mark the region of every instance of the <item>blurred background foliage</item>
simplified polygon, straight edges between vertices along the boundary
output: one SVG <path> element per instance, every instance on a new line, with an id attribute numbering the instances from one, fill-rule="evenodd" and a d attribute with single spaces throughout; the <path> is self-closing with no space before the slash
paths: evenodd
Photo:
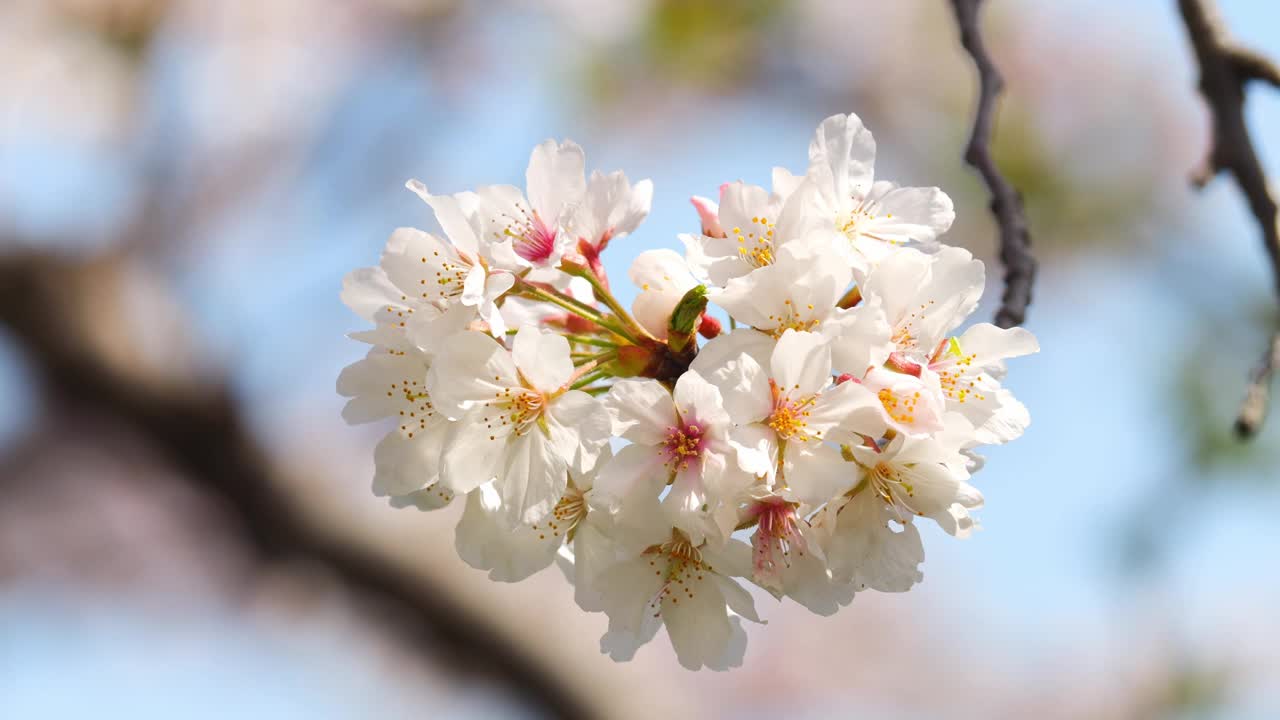
<path id="1" fill-rule="evenodd" d="M 1193 195 L 1186 179 L 1205 151 L 1207 120 L 1172 2 L 986 3 L 985 32 L 1008 85 L 996 132 L 996 160 L 1025 197 L 1043 273 L 1029 319 L 1045 350 L 1010 375 L 1036 421 L 1025 440 L 995 451 L 978 481 L 988 496 L 984 532 L 965 544 L 930 535 L 926 583 L 908 596 L 864 596 L 835 618 L 817 619 L 768 604 L 769 626 L 753 633 L 746 667 L 723 677 L 681 672 L 661 640 L 624 666 L 596 654 L 603 618 L 581 614 L 554 570 L 518 586 L 494 586 L 452 555 L 449 513 L 428 516 L 387 509 L 367 492 L 375 431 L 342 427 L 332 379 L 361 349 L 341 336 L 358 325 L 336 301 L 342 273 L 373 261 L 396 225 L 431 226 L 427 211 L 399 187 L 411 175 L 442 191 L 520 179 L 530 146 L 548 136 L 579 139 L 593 166 L 656 180 L 655 212 L 636 236 L 612 247 L 608 271 L 621 278 L 631 257 L 697 227 L 686 198 L 738 178 L 766 184 L 772 164 L 802 170 L 810 131 L 825 115 L 856 111 L 877 135 L 880 174 L 912 184 L 940 184 L 956 200 L 958 219 L 948 239 L 988 260 L 987 317 L 1000 280 L 985 189 L 960 160 L 976 87 L 946 2 L 818 0 L 273 0 L 8 0 L 0 12 L 0 264 L 34 256 L 63 263 L 75 341 L 151 383 L 191 391 L 225 382 L 291 500 L 339 538 L 409 570 L 420 586 L 476 609 L 516 652 L 527 653 L 602 716 L 649 717 L 658 712 L 749 718 L 782 712 L 791 717 L 1277 717 L 1280 579 L 1274 569 L 1280 422 L 1247 446 L 1229 435 L 1246 377 L 1277 314 L 1257 233 L 1229 182 Z M 0 717 L 225 717 L 498 716 L 539 712 L 492 675 L 459 676 L 449 655 L 402 642 L 406 619 L 365 602 L 322 566 L 255 559 L 238 520 L 140 434 L 50 385 L 24 334 L 0 331 Z M 1280 57 L 1280 10 L 1268 3 L 1222 0 L 1227 23 L 1250 45 Z M 1255 89 L 1249 118 L 1272 175 L 1280 139 L 1280 101 Z"/>

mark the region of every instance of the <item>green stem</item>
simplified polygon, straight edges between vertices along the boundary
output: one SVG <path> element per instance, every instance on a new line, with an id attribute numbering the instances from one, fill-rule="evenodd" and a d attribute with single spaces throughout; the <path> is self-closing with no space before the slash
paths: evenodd
<path id="1" fill-rule="evenodd" d="M 606 339 L 577 334 L 568 333 L 563 335 L 571 343 L 598 347 L 616 349 L 619 344 Z"/>
<path id="2" fill-rule="evenodd" d="M 537 286 L 522 280 L 518 280 L 522 292 L 536 299 L 551 303 L 574 314 L 578 315 L 606 329 L 628 342 L 635 342 L 635 337 L 623 326 L 613 321 L 618 318 L 612 318 L 603 314 L 598 310 L 574 298 L 553 289 L 548 289 Z"/>
<path id="3" fill-rule="evenodd" d="M 634 332 L 637 337 L 652 340 L 657 340 L 634 320 L 627 311 L 617 300 L 609 290 L 594 273 L 589 272 L 581 275 L 590 283 L 598 299 L 602 301 L 623 323 L 627 329 Z"/>
<path id="4" fill-rule="evenodd" d="M 610 376 L 604 369 L 596 369 L 582 376 L 570 386 L 570 390 L 578 390 L 596 381 Z"/>
<path id="5" fill-rule="evenodd" d="M 614 359 L 617 357 L 617 350 L 609 350 L 595 354 L 573 354 L 575 365 L 585 365 L 592 363 L 599 365 Z"/>
<path id="6" fill-rule="evenodd" d="M 601 323 L 605 318 L 598 310 L 559 292 L 543 288 L 521 281 L 521 292 L 533 298 L 554 304 L 572 313 L 597 323 Z"/>

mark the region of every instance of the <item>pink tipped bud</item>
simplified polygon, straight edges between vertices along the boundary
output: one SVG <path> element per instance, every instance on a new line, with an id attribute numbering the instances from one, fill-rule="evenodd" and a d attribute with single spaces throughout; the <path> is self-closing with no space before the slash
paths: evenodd
<path id="1" fill-rule="evenodd" d="M 843 373 L 837 377 L 836 381 L 835 381 L 837 385 L 847 382 L 851 381 L 858 382 L 857 378 L 853 375 L 849 373 Z"/>
<path id="2" fill-rule="evenodd" d="M 722 332 L 722 326 L 718 319 L 707 314 L 703 314 L 700 319 L 698 330 L 699 335 L 708 340 L 715 338 Z"/>
<path id="3" fill-rule="evenodd" d="M 700 196 L 694 196 L 690 199 L 699 216 L 701 223 L 701 231 L 705 236 L 720 238 L 726 238 L 727 234 L 721 226 L 718 216 L 718 206 L 715 202 Z"/>

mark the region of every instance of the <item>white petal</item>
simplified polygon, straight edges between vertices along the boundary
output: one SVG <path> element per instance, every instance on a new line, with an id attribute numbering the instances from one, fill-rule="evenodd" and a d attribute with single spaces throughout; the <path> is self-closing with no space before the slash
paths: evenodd
<path id="1" fill-rule="evenodd" d="M 764 623 L 757 614 L 751 594 L 736 581 L 716 571 L 716 577 L 717 583 L 725 597 L 728 607 L 735 613 L 747 619 L 757 623 Z M 750 552 L 745 544 L 733 539 L 729 544 L 739 546 L 745 551 Z"/>
<path id="2" fill-rule="evenodd" d="M 900 249 L 881 262 L 870 275 L 864 288 L 864 296 L 879 298 L 886 316 L 895 333 L 900 349 L 929 353 L 974 310 L 984 287 L 984 270 L 981 261 L 962 248 L 946 247 L 932 256 L 909 248 Z"/>
<path id="3" fill-rule="evenodd" d="M 391 282 L 381 267 L 360 268 L 349 273 L 344 277 L 341 299 L 352 311 L 365 320 L 373 321 L 378 311 L 383 310 L 389 303 L 398 302 L 402 294 Z"/>
<path id="4" fill-rule="evenodd" d="M 515 364 L 507 351 L 491 337 L 484 333 L 469 331 L 454 335 L 448 339 L 447 347 L 437 356 L 428 378 L 428 388 L 436 408 L 452 417 L 456 417 L 476 403 L 487 402 L 507 388 L 520 386 Z"/>
<path id="5" fill-rule="evenodd" d="M 904 592 L 924 577 L 917 567 L 924 560 L 924 548 L 918 530 L 910 521 L 896 531 L 889 525 L 893 515 L 883 502 L 871 492 L 864 491 L 838 510 L 835 532 L 829 539 L 826 553 L 833 575 L 838 581 L 852 583 L 856 589 L 872 589 L 884 592 Z"/>
<path id="6" fill-rule="evenodd" d="M 437 483 L 421 490 L 409 493 L 405 495 L 393 496 L 389 497 L 389 506 L 399 509 L 413 507 L 425 512 L 437 510 L 447 506 L 456 495 L 439 483 Z"/>
<path id="7" fill-rule="evenodd" d="M 337 380 L 338 394 L 352 398 L 343 409 L 343 417 L 348 423 L 357 424 L 398 416 L 401 411 L 430 414 L 430 405 L 420 394 L 424 392 L 428 369 L 427 364 L 419 357 L 381 352 L 375 349 L 364 358 L 344 368 Z"/>
<path id="8" fill-rule="evenodd" d="M 550 514 L 567 487 L 568 471 L 568 460 L 559 454 L 550 439 L 535 428 L 521 435 L 512 436 L 508 442 L 500 471 L 495 485 L 502 499 L 502 514 L 508 526 L 537 523 Z"/>
<path id="9" fill-rule="evenodd" d="M 701 573 L 691 569 L 686 572 L 682 585 L 671 585 L 662 603 L 663 620 L 680 664 L 687 669 L 696 670 L 704 666 L 714 669 L 723 670 L 741 665 L 742 657 L 726 656 L 735 630 L 726 611 L 725 598 L 712 572 Z"/>
<path id="10" fill-rule="evenodd" d="M 523 326 L 517 333 L 513 342 L 512 357 L 516 366 L 525 379 L 535 388 L 543 392 L 552 392 L 561 388 L 567 383 L 573 372 L 569 343 L 566 338 L 553 332 L 540 330 L 533 326 Z"/>
<path id="11" fill-rule="evenodd" d="M 773 192 L 777 194 L 784 199 L 790 196 L 805 179 L 803 175 L 794 175 L 790 170 L 780 167 L 774 167 L 771 175 Z"/>
<path id="12" fill-rule="evenodd" d="M 1025 406 L 1006 389 L 1000 388 L 995 394 L 998 406 L 975 432 L 974 441 L 980 444 L 1003 444 L 1021 436 L 1030 424 L 1030 415 Z"/>
<path id="13" fill-rule="evenodd" d="M 897 187 L 879 197 L 877 205 L 877 216 L 869 220 L 862 232 L 880 239 L 898 243 L 915 242 L 927 247 L 935 246 L 937 237 L 950 227 L 955 217 L 954 207 L 950 198 L 938 188 Z"/>
<path id="14" fill-rule="evenodd" d="M 473 306 L 479 306 L 485 299 L 485 283 L 487 274 L 482 266 L 474 265 L 465 278 L 461 300 L 464 305 Z"/>
<path id="15" fill-rule="evenodd" d="M 518 582 L 550 565 L 563 541 L 563 533 L 544 525 L 537 527 L 521 526 L 513 530 L 506 527 L 499 521 L 500 505 L 496 490 L 487 485 L 474 491 L 468 496 L 464 512 L 457 526 L 455 545 L 461 559 L 473 568 L 489 571 L 489 579 L 500 582 Z"/>
<path id="16" fill-rule="evenodd" d="M 860 387 L 858 383 L 844 382 L 823 392 L 809 408 L 807 419 L 806 431 L 809 436 L 824 439 L 836 427 L 867 412 L 878 413 L 878 400 L 875 395 Z"/>
<path id="17" fill-rule="evenodd" d="M 432 195 L 420 181 L 411 180 L 406 183 L 407 187 L 425 201 L 433 210 L 437 220 L 452 243 L 462 251 L 474 258 L 478 249 L 477 227 L 472 221 L 478 200 L 474 193 L 460 193 L 452 196 L 442 195 Z"/>
<path id="18" fill-rule="evenodd" d="M 643 291 L 652 288 L 673 288 L 683 291 L 695 286 L 684 258 L 671 249 L 657 249 L 641 252 L 632 263 L 628 271 L 628 275 L 632 282 Z"/>
<path id="19" fill-rule="evenodd" d="M 735 359 L 727 361 L 715 376 L 715 384 L 722 396 L 725 410 L 734 423 L 741 425 L 762 421 L 768 417 L 772 410 L 772 392 L 770 388 L 768 374 L 754 358 L 744 353 Z"/>
<path id="20" fill-rule="evenodd" d="M 689 370 L 680 376 L 674 389 L 673 396 L 676 409 L 681 418 L 686 424 L 696 422 L 705 428 L 721 428 L 729 426 L 730 418 L 724 407 L 723 401 L 719 391 L 696 371 Z"/>
<path id="21" fill-rule="evenodd" d="M 623 172 L 615 171 L 606 175 L 594 170 L 587 183 L 584 202 L 576 210 L 572 224 L 574 238 L 598 243 L 607 236 L 611 238 L 623 236 L 633 231 L 648 214 L 651 206 L 653 186 L 651 180 L 643 180 L 632 186 Z"/>
<path id="22" fill-rule="evenodd" d="M 595 584 L 599 591 L 599 600 L 609 618 L 609 629 L 601 640 L 601 650 L 617 661 L 627 661 L 634 657 L 635 651 L 653 638 L 661 624 L 661 614 L 652 602 L 664 582 L 661 571 L 656 573 L 645 555 L 615 565 L 599 574 Z"/>
<path id="23" fill-rule="evenodd" d="M 836 371 L 860 377 L 870 368 L 883 364 L 893 350 L 892 330 L 881 309 L 879 298 L 866 298 L 856 307 L 846 310 L 837 310 L 834 316 L 823 328 L 823 332 L 832 337 L 831 349 L 833 366 Z"/>
<path id="24" fill-rule="evenodd" d="M 776 341 L 767 334 L 748 328 L 738 328 L 730 333 L 720 335 L 701 348 L 691 364 L 690 369 L 697 372 L 714 384 L 719 384 L 721 380 L 720 376 L 730 371 L 730 364 L 744 354 L 750 356 L 760 368 L 767 368 Z"/>
<path id="25" fill-rule="evenodd" d="M 788 564 L 782 571 L 784 594 L 818 615 L 827 616 L 833 615 L 840 607 L 850 603 L 854 595 L 853 584 L 836 581 L 830 576 L 814 532 L 801 530 L 808 543 L 808 549 L 792 551 Z"/>
<path id="26" fill-rule="evenodd" d="M 601 523 L 596 520 L 602 513 L 592 512 L 578 525 L 574 533 L 572 550 L 573 562 L 571 578 L 575 588 L 575 600 L 585 612 L 601 612 L 605 610 L 603 603 L 597 577 L 615 561 L 615 545 L 606 535 Z"/>
<path id="27" fill-rule="evenodd" d="M 506 450 L 508 429 L 504 426 L 491 430 L 486 427 L 485 416 L 488 408 L 478 407 L 465 414 L 456 422 L 450 424 L 450 431 L 445 440 L 441 461 L 441 483 L 456 494 L 465 494 L 494 478 L 500 470 Z"/>
<path id="28" fill-rule="evenodd" d="M 581 473 L 590 472 L 606 447 L 612 435 L 612 422 L 610 413 L 601 401 L 581 391 L 568 391 L 552 401 L 547 411 L 548 429 L 551 440 L 557 452 L 568 461 L 572 470 Z"/>
<path id="29" fill-rule="evenodd" d="M 593 499 L 601 507 L 615 511 L 629 498 L 639 492 L 656 497 L 668 480 L 670 472 L 664 465 L 664 458 L 658 451 L 649 446 L 632 444 L 624 447 L 602 468 L 597 477 L 593 491 Z"/>
<path id="30" fill-rule="evenodd" d="M 776 433 L 766 425 L 754 423 L 753 424 L 737 427 L 730 431 L 730 442 L 736 452 L 738 464 L 741 470 L 753 476 L 765 478 L 767 483 L 772 484 L 777 468 L 778 443 Z"/>
<path id="31" fill-rule="evenodd" d="M 876 148 L 874 139 L 856 114 L 830 116 L 818 128 L 810 145 L 809 153 L 811 174 L 828 175 L 834 183 L 833 190 L 836 196 L 846 198 L 856 193 L 861 194 L 869 190 L 872 182 Z"/>
<path id="32" fill-rule="evenodd" d="M 831 352 L 826 338 L 816 333 L 787 330 L 779 340 L 771 357 L 771 376 L 783 393 L 796 397 L 805 397 L 814 395 L 831 382 Z"/>
<path id="33" fill-rule="evenodd" d="M 476 318 L 476 310 L 460 303 L 453 303 L 442 313 L 437 313 L 425 308 L 415 313 L 404 331 L 407 337 L 418 351 L 428 356 L 433 356 L 450 344 L 453 336 L 466 330 Z"/>
<path id="34" fill-rule="evenodd" d="M 440 459 L 444 440 L 450 429 L 445 423 L 439 423 L 419 433 L 412 440 L 399 432 L 391 432 L 379 442 L 374 451 L 375 469 L 373 491 L 376 496 L 404 496 L 436 484 L 440 474 Z"/>
<path id="35" fill-rule="evenodd" d="M 546 223 L 556 223 L 564 211 L 579 204 L 586 191 L 585 168 L 585 157 L 581 148 L 570 140 L 559 144 L 552 140 L 547 140 L 535 147 L 532 153 L 526 175 L 528 193 L 531 204 Z"/>
<path id="36" fill-rule="evenodd" d="M 613 433 L 633 442 L 645 445 L 658 445 L 664 442 L 668 431 L 679 425 L 672 394 L 657 380 L 631 378 L 619 380 L 612 386 L 604 400 L 613 416 Z"/>
<path id="37" fill-rule="evenodd" d="M 686 250 L 686 261 L 692 274 L 702 282 L 717 286 L 723 286 L 732 279 L 744 276 L 755 268 L 738 255 L 736 241 L 714 236 L 682 234 L 678 236 Z"/>
<path id="38" fill-rule="evenodd" d="M 742 234 L 759 229 L 761 233 L 765 232 L 764 225 L 760 222 L 762 218 L 770 222 L 776 222 L 781 203 L 779 198 L 764 188 L 739 181 L 724 185 L 721 190 L 718 216 L 721 224 L 731 237 L 736 234 L 733 228 L 738 228 Z"/>
<path id="39" fill-rule="evenodd" d="M 979 323 L 970 327 L 957 338 L 958 352 L 965 357 L 972 357 L 972 365 L 982 368 L 988 368 L 1006 359 L 1028 355 L 1040 351 L 1038 341 L 1032 333 L 1024 328 L 1019 327 L 1004 329 L 988 323 Z"/>
<path id="40" fill-rule="evenodd" d="M 803 444 L 789 443 L 785 457 L 787 490 L 783 493 L 788 499 L 817 507 L 843 494 L 852 488 L 859 477 L 857 466 L 843 460 L 839 450 L 826 444 Z"/>

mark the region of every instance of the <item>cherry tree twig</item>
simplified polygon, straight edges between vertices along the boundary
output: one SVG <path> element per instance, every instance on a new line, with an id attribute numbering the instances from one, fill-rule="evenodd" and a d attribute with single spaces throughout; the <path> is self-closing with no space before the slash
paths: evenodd
<path id="1" fill-rule="evenodd" d="M 1214 2 L 1210 0 L 1178 0 L 1178 5 L 1200 70 L 1199 89 L 1210 109 L 1212 120 L 1211 146 L 1205 161 L 1192 175 L 1193 185 L 1201 188 L 1218 173 L 1229 172 L 1246 199 L 1261 230 L 1263 243 L 1271 263 L 1277 295 L 1280 300 L 1280 229 L 1277 225 L 1277 205 L 1248 131 L 1244 114 L 1247 83 L 1257 80 L 1280 88 L 1280 68 L 1264 56 L 1240 46 L 1231 39 Z M 1253 372 L 1235 427 L 1238 435 L 1246 439 L 1258 433 L 1267 412 L 1271 379 L 1280 361 L 1280 331 L 1278 327 L 1271 337 L 1258 368 Z"/>
<path id="2" fill-rule="evenodd" d="M 983 0 L 951 0 L 960 32 L 961 44 L 971 57 L 978 73 L 979 87 L 972 132 L 964 154 L 965 161 L 979 172 L 991 195 L 990 207 L 999 227 L 999 254 L 1005 269 L 1004 280 L 1005 288 L 995 322 L 1003 329 L 1023 324 L 1030 303 L 1038 265 L 1030 250 L 1031 239 L 1021 195 L 1001 173 L 992 156 L 990 145 L 994 129 L 997 99 L 1003 88 L 1003 80 L 986 49 L 981 32 L 979 12 Z"/>
<path id="3" fill-rule="evenodd" d="M 112 308 L 110 277 L 127 283 L 122 256 L 83 260 L 32 253 L 0 256 L 0 322 L 23 348 L 51 398 L 81 410 L 100 415 L 139 434 L 199 490 L 221 501 L 238 523 L 248 544 L 262 563 L 299 562 L 323 567 L 358 597 L 376 602 L 396 623 L 388 632 L 407 647 L 443 661 L 441 665 L 461 674 L 490 679 L 547 717 L 586 718 L 595 716 L 561 678 L 516 646 L 495 627 L 443 589 L 380 554 L 340 539 L 313 520 L 284 492 L 278 470 L 257 443 L 228 384 L 220 381 L 163 380 L 94 339 L 96 331 L 111 336 L 127 331 L 127 325 Z"/>

